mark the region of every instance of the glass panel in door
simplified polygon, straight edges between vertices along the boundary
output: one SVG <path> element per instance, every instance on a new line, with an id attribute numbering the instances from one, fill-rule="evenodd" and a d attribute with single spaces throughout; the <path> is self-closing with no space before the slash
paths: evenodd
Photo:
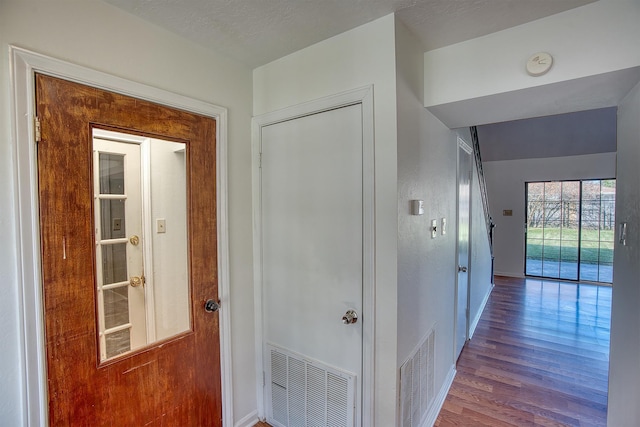
<path id="1" fill-rule="evenodd" d="M 584 280 L 613 283 L 613 254 L 615 219 L 615 180 L 591 180 L 582 182 L 582 192 L 583 196 L 582 205 L 581 247 L 580 258 L 580 279 Z"/>

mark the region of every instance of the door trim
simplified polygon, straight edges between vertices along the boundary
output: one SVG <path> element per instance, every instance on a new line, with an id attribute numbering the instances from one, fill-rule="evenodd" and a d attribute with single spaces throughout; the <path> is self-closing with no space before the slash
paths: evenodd
<path id="1" fill-rule="evenodd" d="M 220 337 L 223 425 L 233 425 L 231 346 L 229 287 L 227 189 L 227 109 L 219 106 L 114 76 L 10 45 L 12 132 L 12 146 L 15 151 L 14 197 L 16 208 L 14 212 L 17 224 L 16 253 L 20 303 L 18 308 L 21 321 L 20 348 L 24 389 L 22 395 L 24 406 L 23 414 L 26 425 L 35 427 L 47 424 L 48 405 L 42 283 L 37 175 L 37 158 L 34 123 L 35 111 L 35 90 L 33 77 L 36 72 L 211 117 L 217 121 L 217 163 L 218 281 L 219 297 L 222 302 L 220 313 Z"/>
<path id="2" fill-rule="evenodd" d="M 375 316 L 375 252 L 374 157 L 374 126 L 373 103 L 373 86 L 367 86 L 315 100 L 257 116 L 252 119 L 252 180 L 253 226 L 254 284 L 256 366 L 256 386 L 258 414 L 262 420 L 266 415 L 266 396 L 264 384 L 263 339 L 262 280 L 261 199 L 260 156 L 262 141 L 262 127 L 351 105 L 362 105 L 363 143 L 363 306 L 363 312 L 369 314 L 363 316 L 362 369 L 362 426 L 374 425 L 374 372 Z"/>

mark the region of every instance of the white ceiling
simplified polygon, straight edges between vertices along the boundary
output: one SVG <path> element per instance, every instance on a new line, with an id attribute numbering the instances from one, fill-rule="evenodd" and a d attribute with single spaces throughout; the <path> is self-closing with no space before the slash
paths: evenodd
<path id="1" fill-rule="evenodd" d="M 142 18 L 156 24 L 195 42 L 253 67 L 259 66 L 333 36 L 394 12 L 422 41 L 425 51 L 453 44 L 532 21 L 595 1 L 591 0 L 103 0 Z"/>

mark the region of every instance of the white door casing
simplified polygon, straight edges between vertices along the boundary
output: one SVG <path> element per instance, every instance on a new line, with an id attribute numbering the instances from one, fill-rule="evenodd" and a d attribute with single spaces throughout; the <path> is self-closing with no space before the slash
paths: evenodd
<path id="1" fill-rule="evenodd" d="M 458 224 L 457 231 L 457 266 L 455 320 L 455 347 L 454 360 L 457 360 L 468 337 L 469 325 L 469 279 L 470 275 L 469 266 L 470 239 L 471 189 L 472 165 L 472 148 L 458 137 L 457 207 Z"/>
<path id="2" fill-rule="evenodd" d="M 365 88 L 262 116 L 254 119 L 254 151 L 257 160 L 254 170 L 254 221 L 256 304 L 257 355 L 256 360 L 263 386 L 258 385 L 260 417 L 271 417 L 270 348 L 274 346 L 296 354 L 309 363 L 319 363 L 356 376 L 355 426 L 372 424 L 373 319 L 373 145 L 371 91 Z M 359 314 L 358 322 L 348 325 L 342 324 L 342 316 L 351 308 Z"/>

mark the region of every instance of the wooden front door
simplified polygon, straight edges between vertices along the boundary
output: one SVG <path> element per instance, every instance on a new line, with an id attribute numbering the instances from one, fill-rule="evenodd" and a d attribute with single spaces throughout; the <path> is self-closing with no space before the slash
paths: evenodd
<path id="1" fill-rule="evenodd" d="M 205 302 L 210 299 L 217 301 L 216 154 L 216 123 L 214 119 L 64 80 L 36 74 L 36 111 L 41 123 L 41 137 L 38 146 L 38 165 L 45 331 L 50 425 L 141 426 L 222 426 L 219 326 L 218 313 L 204 311 Z M 183 143 L 186 169 L 186 221 L 187 237 L 188 288 L 190 313 L 186 330 L 136 350 L 126 351 L 108 360 L 101 360 L 96 270 L 96 234 L 94 193 L 92 131 L 98 128 Z"/>

